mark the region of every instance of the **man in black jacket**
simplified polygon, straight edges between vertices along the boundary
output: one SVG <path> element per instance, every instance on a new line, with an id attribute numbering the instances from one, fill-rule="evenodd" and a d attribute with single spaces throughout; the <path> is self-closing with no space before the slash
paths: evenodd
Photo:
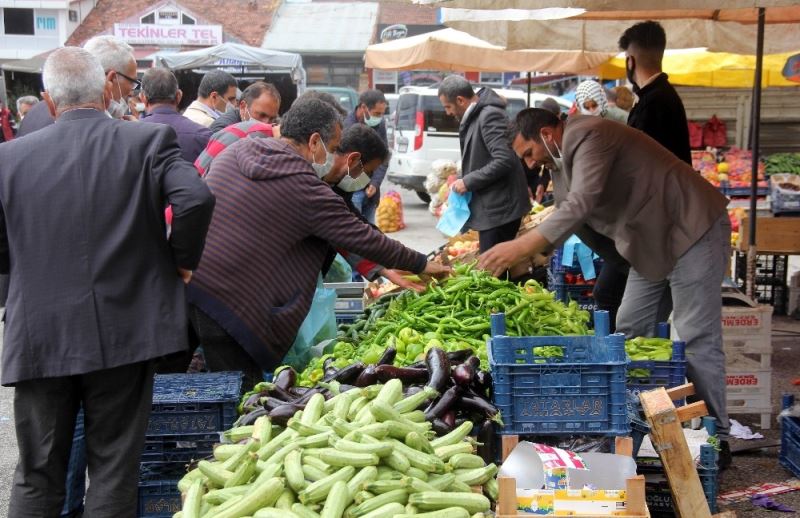
<path id="1" fill-rule="evenodd" d="M 666 46 L 666 35 L 662 26 L 656 21 L 648 21 L 634 24 L 624 32 L 619 41 L 619 47 L 626 53 L 626 68 L 629 81 L 633 84 L 633 90 L 639 99 L 629 114 L 628 125 L 644 132 L 669 150 L 679 158 L 691 165 L 691 154 L 686 114 L 682 101 L 673 86 L 669 83 L 667 74 L 662 72 L 662 61 Z"/>
<path id="2" fill-rule="evenodd" d="M 520 161 L 511 149 L 507 135 L 509 121 L 506 111 L 506 102 L 490 88 L 484 88 L 475 93 L 470 83 L 461 76 L 451 75 L 443 80 L 438 91 L 439 98 L 447 114 L 455 117 L 461 121 L 459 131 L 462 159 L 462 177 L 453 184 L 453 190 L 461 194 L 472 191 L 472 197 L 469 205 L 471 214 L 466 226 L 478 231 L 480 253 L 485 252 L 498 243 L 512 240 L 516 237 L 522 218 L 530 209 L 526 178 Z"/>
<path id="3" fill-rule="evenodd" d="M 166 125 L 138 124 L 114 120 L 106 114 L 113 86 L 97 59 L 83 49 L 68 46 L 51 53 L 44 65 L 45 100 L 57 122 L 16 141 L 0 145 L 0 273 L 10 273 L 2 362 L 2 385 L 15 387 L 14 404 L 19 457 L 11 491 L 9 515 L 17 518 L 58 516 L 64 502 L 67 467 L 78 409 L 83 405 L 90 486 L 86 496 L 85 517 L 136 517 L 139 460 L 152 401 L 154 359 L 188 348 L 185 285 L 199 262 L 215 200 L 192 166 L 181 158 L 174 130 Z M 173 208 L 172 232 L 168 238 L 163 208 L 169 203 Z"/>

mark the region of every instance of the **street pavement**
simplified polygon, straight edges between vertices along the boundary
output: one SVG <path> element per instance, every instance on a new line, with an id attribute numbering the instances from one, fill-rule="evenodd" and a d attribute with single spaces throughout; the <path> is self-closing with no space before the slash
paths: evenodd
<path id="1" fill-rule="evenodd" d="M 383 187 L 383 191 L 395 190 L 401 193 L 403 199 L 406 228 L 389 236 L 423 253 L 427 253 L 437 248 L 445 242 L 445 237 L 435 229 L 435 218 L 427 211 L 427 205 L 420 201 L 413 192 L 388 184 Z M 18 455 L 13 416 L 13 388 L 0 387 L 0 517 L 7 517 L 9 497 L 13 473 L 16 465 Z M 2 335 L 0 331 L 0 349 L 2 346 Z"/>

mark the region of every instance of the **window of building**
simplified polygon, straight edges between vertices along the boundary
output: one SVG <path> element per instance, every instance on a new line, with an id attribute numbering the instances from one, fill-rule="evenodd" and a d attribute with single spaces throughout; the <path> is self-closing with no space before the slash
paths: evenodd
<path id="1" fill-rule="evenodd" d="M 494 73 L 496 72 L 480 72 L 480 83 L 484 84 L 503 85 L 503 72 Z"/>
<path id="2" fill-rule="evenodd" d="M 140 18 L 141 23 L 144 24 L 155 24 L 155 13 L 151 13 L 147 15 Z"/>
<path id="3" fill-rule="evenodd" d="M 196 20 L 192 17 L 183 13 L 182 14 L 182 24 L 187 25 L 192 25 L 196 24 Z"/>
<path id="4" fill-rule="evenodd" d="M 78 12 L 75 10 L 69 10 L 68 13 L 69 21 L 72 22 L 78 22 Z"/>
<path id="5" fill-rule="evenodd" d="M 3 11 L 5 35 L 35 35 L 34 24 L 34 10 L 21 8 L 5 8 Z"/>

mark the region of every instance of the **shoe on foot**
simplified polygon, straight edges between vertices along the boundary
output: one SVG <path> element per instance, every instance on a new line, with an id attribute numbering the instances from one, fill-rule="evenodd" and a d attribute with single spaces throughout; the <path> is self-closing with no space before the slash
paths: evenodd
<path id="1" fill-rule="evenodd" d="M 728 441 L 724 440 L 720 442 L 720 448 L 718 462 L 718 467 L 721 472 L 726 469 L 732 464 L 732 455 Z"/>

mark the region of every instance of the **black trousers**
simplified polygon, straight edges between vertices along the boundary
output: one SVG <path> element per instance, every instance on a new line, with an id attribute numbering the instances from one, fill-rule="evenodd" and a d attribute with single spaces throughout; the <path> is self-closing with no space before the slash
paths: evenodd
<path id="1" fill-rule="evenodd" d="M 480 253 L 485 252 L 497 244 L 503 242 L 510 241 L 516 238 L 522 220 L 513 220 L 508 223 L 489 229 L 479 231 L 479 249 Z"/>
<path id="2" fill-rule="evenodd" d="M 610 332 L 614 333 L 616 329 L 616 318 L 625 290 L 629 271 L 629 267 L 625 266 L 618 266 L 609 262 L 605 262 L 598 275 L 593 290 L 593 296 L 599 310 L 604 310 L 609 312 L 610 327 Z"/>
<path id="3" fill-rule="evenodd" d="M 8 516 L 15 518 L 58 518 L 61 512 L 65 496 L 65 482 L 76 418 L 80 404 L 84 409 L 88 468 L 90 483 L 86 496 L 84 516 L 95 518 L 135 518 L 137 514 L 137 498 L 140 458 L 152 402 L 154 362 L 147 361 L 81 375 L 24 381 L 16 384 L 14 399 L 15 426 L 19 452 L 19 460 L 13 477 Z"/>
<path id="4" fill-rule="evenodd" d="M 203 349 L 206 365 L 210 372 L 229 371 L 242 371 L 244 375 L 242 387 L 243 392 L 251 390 L 254 385 L 264 379 L 263 370 L 253 358 L 214 320 L 194 306 L 190 306 L 189 313 L 191 324 Z"/>

